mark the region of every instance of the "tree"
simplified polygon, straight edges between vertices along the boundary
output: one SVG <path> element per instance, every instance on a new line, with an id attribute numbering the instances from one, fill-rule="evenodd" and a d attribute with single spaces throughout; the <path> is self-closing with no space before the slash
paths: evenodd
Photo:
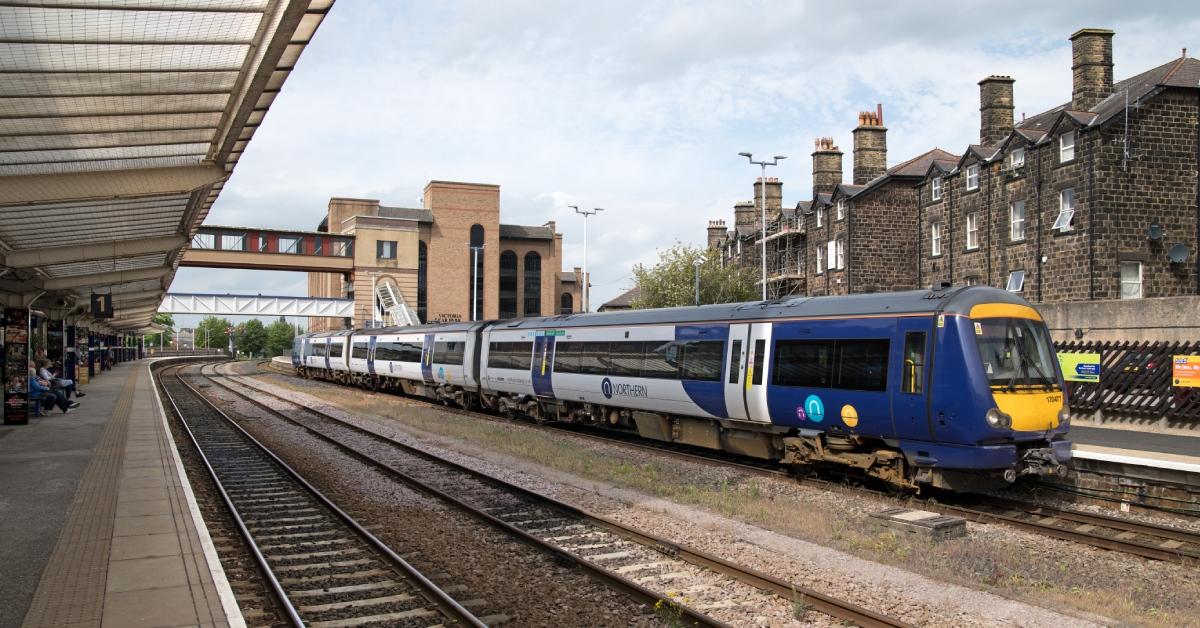
<path id="1" fill-rule="evenodd" d="M 259 319 L 251 319 L 238 325 L 235 331 L 235 345 L 238 351 L 243 352 L 252 357 L 256 354 L 262 355 L 266 347 L 268 336 L 266 328 Z"/>
<path id="2" fill-rule="evenodd" d="M 198 348 L 210 348 L 227 349 L 229 340 L 229 330 L 233 327 L 228 319 L 207 316 L 195 327 L 194 346 Z"/>
<path id="3" fill-rule="evenodd" d="M 723 264 L 716 249 L 703 249 L 678 243 L 661 253 L 659 262 L 650 269 L 641 264 L 635 265 L 633 272 L 640 295 L 632 304 L 634 309 L 686 306 L 695 304 L 695 262 L 700 261 L 700 304 L 728 303 L 755 300 L 760 297 L 755 269 L 731 264 Z"/>
<path id="4" fill-rule="evenodd" d="M 159 347 L 161 337 L 161 346 L 170 346 L 173 341 L 175 323 L 171 314 L 167 313 L 156 313 L 153 319 L 153 323 L 165 329 L 160 333 L 156 332 L 152 334 L 147 334 L 145 340 L 145 347 Z"/>
<path id="5" fill-rule="evenodd" d="M 293 338 L 293 327 L 281 316 L 279 320 L 266 327 L 266 338 L 265 347 L 266 355 L 273 356 L 283 355 L 289 352 L 292 346 Z"/>

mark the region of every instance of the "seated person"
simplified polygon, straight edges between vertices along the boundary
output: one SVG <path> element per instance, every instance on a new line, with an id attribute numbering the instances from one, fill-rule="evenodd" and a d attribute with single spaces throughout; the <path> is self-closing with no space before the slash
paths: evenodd
<path id="1" fill-rule="evenodd" d="M 43 379 L 51 383 L 52 388 L 62 390 L 69 400 L 73 394 L 79 398 L 87 395 L 81 391 L 77 390 L 74 380 L 61 378 L 61 369 L 51 367 L 51 363 L 47 358 L 39 361 L 40 368 L 37 375 Z"/>
<path id="2" fill-rule="evenodd" d="M 50 405 L 57 405 L 65 415 L 71 409 L 79 406 L 79 402 L 69 402 L 63 392 L 53 390 L 48 383 L 37 376 L 33 361 L 30 361 L 28 381 L 29 389 L 29 399 L 39 399 L 47 410 Z"/>

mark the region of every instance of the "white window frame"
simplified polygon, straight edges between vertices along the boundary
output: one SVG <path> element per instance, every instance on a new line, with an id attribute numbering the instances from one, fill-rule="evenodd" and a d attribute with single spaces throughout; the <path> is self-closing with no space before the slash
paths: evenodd
<path id="1" fill-rule="evenodd" d="M 245 250 L 246 244 L 246 234 L 240 234 L 222 233 L 220 236 L 221 250 L 240 251 Z M 234 246 L 229 246 L 230 243 Z"/>
<path id="2" fill-rule="evenodd" d="M 930 250 L 932 256 L 938 256 L 942 255 L 942 245 L 941 222 L 933 222 L 931 225 L 931 246 Z"/>
<path id="3" fill-rule="evenodd" d="M 823 251 L 822 247 L 816 247 L 816 270 L 815 274 L 819 275 L 823 274 L 824 270 Z"/>
<path id="4" fill-rule="evenodd" d="M 980 168 L 978 164 L 972 164 L 967 167 L 966 172 L 966 189 L 969 191 L 977 190 L 979 188 Z"/>
<path id="5" fill-rule="evenodd" d="M 840 270 L 845 269 L 845 239 L 840 237 L 836 241 L 836 268 Z"/>
<path id="6" fill-rule="evenodd" d="M 1075 159 L 1076 132 L 1072 130 L 1062 134 L 1059 138 L 1059 163 L 1065 163 Z"/>
<path id="7" fill-rule="evenodd" d="M 820 229 L 823 225 L 824 211 L 824 207 L 819 207 L 816 211 L 816 227 Z"/>
<path id="8" fill-rule="evenodd" d="M 831 239 L 827 243 L 826 265 L 828 270 L 835 270 L 838 268 L 836 262 L 836 241 Z"/>
<path id="9" fill-rule="evenodd" d="M 844 199 L 839 199 L 836 206 L 836 219 L 841 220 L 845 218 L 845 203 Z"/>
<path id="10" fill-rule="evenodd" d="M 1017 148 L 1013 149 L 1009 156 L 1009 168 L 1014 171 L 1023 167 L 1025 162 L 1025 150 L 1022 146 Z"/>
<path id="11" fill-rule="evenodd" d="M 377 259 L 392 260 L 397 259 L 398 251 L 398 243 L 394 241 L 377 240 Z"/>
<path id="12" fill-rule="evenodd" d="M 1119 274 L 1120 287 L 1119 299 L 1141 299 L 1144 295 L 1144 266 L 1142 262 L 1131 260 L 1119 261 L 1120 275 Z M 1127 280 L 1125 274 L 1125 268 L 1136 266 L 1137 272 L 1137 277 L 1136 281 Z M 1136 285 L 1136 294 L 1132 294 L 1127 297 L 1125 287 L 1128 285 Z"/>
<path id="13" fill-rule="evenodd" d="M 979 248 L 978 223 L 978 212 L 971 212 L 966 215 L 965 223 L 966 231 L 966 250 L 975 250 Z"/>
<path id="14" fill-rule="evenodd" d="M 278 252 L 285 254 L 300 254 L 301 238 L 297 237 L 281 236 L 278 239 Z M 290 243 L 286 247 L 285 243 Z"/>
<path id="15" fill-rule="evenodd" d="M 1021 199 L 1010 204 L 1010 241 L 1016 242 L 1025 240 L 1025 202 Z"/>
<path id="16" fill-rule="evenodd" d="M 1026 273 L 1024 269 L 1019 269 L 1010 272 L 1006 286 L 1006 290 L 1010 292 L 1022 292 Z"/>
<path id="17" fill-rule="evenodd" d="M 1059 194 L 1060 208 L 1059 213 L 1052 227 L 1063 233 L 1071 232 L 1074 228 L 1072 224 L 1075 208 L 1074 187 L 1061 189 Z"/>
<path id="18" fill-rule="evenodd" d="M 215 234 L 210 232 L 198 232 L 192 237 L 191 248 L 196 249 L 215 249 Z"/>
<path id="19" fill-rule="evenodd" d="M 931 183 L 931 201 L 941 201 L 943 189 L 943 178 L 939 176 L 933 179 Z"/>

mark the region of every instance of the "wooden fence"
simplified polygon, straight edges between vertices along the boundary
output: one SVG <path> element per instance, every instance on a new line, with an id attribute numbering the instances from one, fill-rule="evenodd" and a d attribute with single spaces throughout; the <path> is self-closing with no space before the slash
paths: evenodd
<path id="1" fill-rule="evenodd" d="M 1074 413 L 1092 413 L 1098 411 L 1115 417 L 1120 416 L 1200 421 L 1200 388 L 1173 387 L 1172 376 L 1172 357 L 1178 355 L 1200 355 L 1200 342 L 1146 342 L 1079 342 L 1055 343 L 1058 353 L 1099 353 L 1101 361 L 1100 382 L 1067 382 L 1069 404 Z"/>

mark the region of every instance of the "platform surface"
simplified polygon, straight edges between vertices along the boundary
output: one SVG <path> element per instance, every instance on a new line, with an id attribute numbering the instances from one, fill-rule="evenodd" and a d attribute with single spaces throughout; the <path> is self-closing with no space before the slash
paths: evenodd
<path id="1" fill-rule="evenodd" d="M 1200 436 L 1186 435 L 1089 426 L 1072 426 L 1068 435 L 1074 446 L 1073 456 L 1121 463 L 1168 468 L 1195 473 L 1200 472 Z"/>
<path id="2" fill-rule="evenodd" d="M 47 416 L 31 419 L 28 426 L 0 426 L 0 560 L 6 577 L 0 579 L 0 626 L 244 626 L 185 478 L 157 400 L 146 361 L 123 363 L 89 381 L 80 407 L 64 415 L 55 409 Z"/>

